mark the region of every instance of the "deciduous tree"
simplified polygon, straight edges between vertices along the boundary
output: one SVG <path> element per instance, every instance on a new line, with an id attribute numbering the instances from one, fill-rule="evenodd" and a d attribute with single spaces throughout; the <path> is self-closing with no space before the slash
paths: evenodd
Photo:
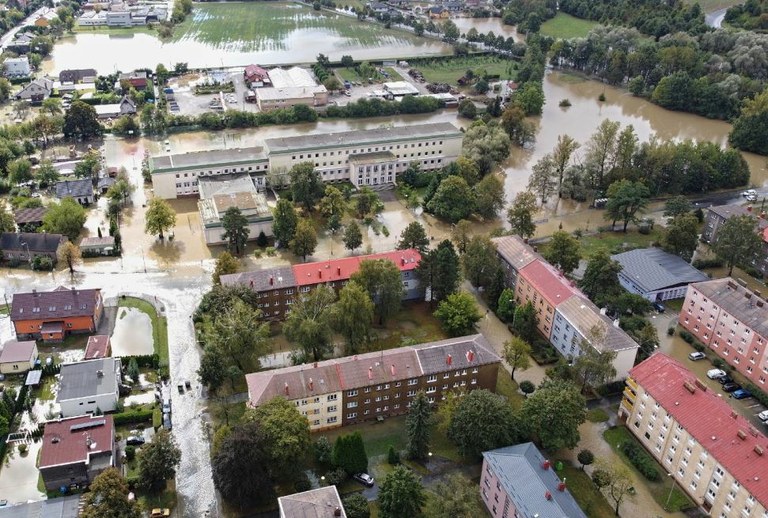
<path id="1" fill-rule="evenodd" d="M 586 163 L 590 176 L 591 187 L 596 190 L 604 187 L 604 179 L 606 175 L 612 168 L 616 158 L 617 138 L 620 127 L 620 123 L 605 118 L 586 145 Z"/>
<path id="2" fill-rule="evenodd" d="M 43 160 L 38 168 L 36 172 L 36 179 L 41 186 L 50 186 L 55 184 L 59 180 L 60 176 L 58 170 L 55 168 L 50 160 Z"/>
<path id="3" fill-rule="evenodd" d="M 462 145 L 462 154 L 474 162 L 478 166 L 481 176 L 490 173 L 494 166 L 502 162 L 510 155 L 510 138 L 501 126 L 494 122 L 486 124 L 482 121 L 476 121 L 466 130 Z"/>
<path id="4" fill-rule="evenodd" d="M 370 214 L 375 214 L 383 210 L 383 205 L 377 193 L 368 187 L 363 187 L 358 194 L 356 198 L 356 210 L 359 218 L 361 219 Z"/>
<path id="5" fill-rule="evenodd" d="M 351 251 L 357 249 L 362 245 L 363 239 L 362 233 L 360 227 L 355 221 L 352 221 L 346 225 L 342 241 L 344 242 L 345 248 Z"/>
<path id="6" fill-rule="evenodd" d="M 447 431 L 448 438 L 457 445 L 459 453 L 464 456 L 477 458 L 485 451 L 513 444 L 524 437 L 522 423 L 515 415 L 509 403 L 502 397 L 487 390 L 483 389 L 472 391 L 458 399 L 458 403 L 453 411 Z"/>
<path id="7" fill-rule="evenodd" d="M 496 252 L 496 248 L 487 236 L 476 235 L 472 237 L 468 244 L 462 259 L 462 265 L 465 277 L 477 288 L 487 286 L 491 283 L 496 272 L 499 267 L 499 262 Z"/>
<path id="8" fill-rule="evenodd" d="M 376 260 L 365 260 L 361 262 L 359 270 L 352 275 L 351 280 L 358 282 L 368 293 L 375 306 L 379 321 L 381 326 L 400 309 L 403 293 L 402 281 L 399 268 L 391 261 L 382 259 Z"/>
<path id="9" fill-rule="evenodd" d="M 431 200 L 427 204 L 427 209 L 438 217 L 449 222 L 456 222 L 469 216 L 474 211 L 474 194 L 464 178 L 457 176 L 449 176 L 440 182 L 440 184 Z"/>
<path id="10" fill-rule="evenodd" d="M 0 232 L 5 233 L 10 233 L 15 232 L 16 227 L 13 215 L 6 209 L 5 203 L 0 203 Z"/>
<path id="11" fill-rule="evenodd" d="M 243 418 L 243 422 L 257 421 L 264 435 L 265 443 L 265 451 L 268 457 L 272 474 L 289 474 L 298 469 L 311 444 L 308 418 L 301 414 L 295 404 L 282 397 L 276 397 L 254 409 L 247 410 Z"/>
<path id="12" fill-rule="evenodd" d="M 734 266 L 738 264 L 747 264 L 761 249 L 762 244 L 757 231 L 757 221 L 746 214 L 742 216 L 732 216 L 722 223 L 717 233 L 715 241 L 712 246 L 713 251 L 725 264 L 728 268 L 728 276 L 732 274 Z"/>
<path id="13" fill-rule="evenodd" d="M 434 314 L 436 318 L 440 321 L 443 328 L 450 336 L 461 336 L 470 334 L 474 331 L 476 323 L 480 320 L 481 316 L 478 310 L 473 296 L 465 292 L 449 294 L 439 305 Z"/>
<path id="14" fill-rule="evenodd" d="M 515 305 L 514 290 L 508 288 L 504 288 L 501 293 L 497 301 L 496 314 L 503 322 L 511 323 L 514 317 Z"/>
<path id="15" fill-rule="evenodd" d="M 522 415 L 534 434 L 539 440 L 542 447 L 547 450 L 555 450 L 563 448 L 573 448 L 578 444 L 580 437 L 578 428 L 586 419 L 586 402 L 576 386 L 569 382 L 561 380 L 545 380 L 533 394 L 526 398 L 522 408 Z"/>
<path id="16" fill-rule="evenodd" d="M 57 250 L 57 256 L 58 260 L 66 264 L 71 274 L 74 274 L 74 267 L 82 262 L 82 256 L 79 247 L 70 241 L 65 241 L 60 244 Z"/>
<path id="17" fill-rule="evenodd" d="M 687 262 L 690 262 L 698 245 L 698 221 L 693 214 L 688 213 L 677 215 L 669 224 L 663 240 L 663 249 L 680 257 Z"/>
<path id="18" fill-rule="evenodd" d="M 31 162 L 25 158 L 19 158 L 7 164 L 8 178 L 14 184 L 18 184 L 30 181 L 33 178 Z"/>
<path id="19" fill-rule="evenodd" d="M 475 518 L 483 515 L 484 511 L 477 491 L 469 479 L 461 473 L 451 473 L 435 485 L 433 490 L 437 497 L 429 500 L 426 515 L 432 518 Z"/>
<path id="20" fill-rule="evenodd" d="M 160 239 L 164 239 L 164 232 L 172 228 L 176 223 L 176 213 L 165 200 L 158 198 L 152 198 L 146 213 L 145 233 L 152 235 L 157 233 Z"/>
<path id="21" fill-rule="evenodd" d="M 344 497 L 342 500 L 343 505 L 348 518 L 370 518 L 370 513 L 368 500 L 360 493 L 353 493 Z"/>
<path id="22" fill-rule="evenodd" d="M 154 436 L 151 442 L 141 448 L 138 455 L 138 472 L 139 486 L 150 492 L 157 492 L 163 490 L 166 485 L 166 481 L 175 477 L 176 470 L 181 458 L 181 452 L 170 433 L 162 428 Z"/>
<path id="23" fill-rule="evenodd" d="M 214 285 L 219 285 L 221 276 L 236 273 L 239 267 L 239 261 L 228 252 L 226 251 L 217 257 L 215 268 L 211 278 Z"/>
<path id="24" fill-rule="evenodd" d="M 292 202 L 284 198 L 280 198 L 277 202 L 275 209 L 273 211 L 273 233 L 278 244 L 283 247 L 287 247 L 294 236 L 298 222 L 298 216 Z"/>
<path id="25" fill-rule="evenodd" d="M 595 469 L 593 473 L 596 477 L 599 471 L 601 480 L 599 486 L 605 487 L 605 492 L 615 505 L 614 511 L 616 516 L 619 516 L 620 506 L 625 499 L 633 494 L 633 479 L 629 469 L 623 462 L 608 462 L 604 459 L 598 459 Z M 597 479 L 595 481 L 597 486 Z"/>
<path id="26" fill-rule="evenodd" d="M 76 241 L 85 223 L 86 217 L 85 210 L 81 205 L 71 198 L 64 198 L 57 204 L 51 204 L 43 218 L 43 227 L 46 232 L 54 234 L 63 234 L 72 241 Z"/>
<path id="27" fill-rule="evenodd" d="M 665 204 L 665 209 L 663 215 L 667 217 L 672 217 L 672 218 L 686 214 L 692 211 L 693 207 L 690 201 L 684 196 L 676 196 L 669 199 Z"/>
<path id="28" fill-rule="evenodd" d="M 108 468 L 94 478 L 89 487 L 89 491 L 84 496 L 84 505 L 79 515 L 83 518 L 138 518 L 142 517 L 138 502 L 134 499 L 129 499 L 130 490 L 127 482 L 115 468 Z"/>
<path id="29" fill-rule="evenodd" d="M 547 154 L 533 165 L 531 174 L 528 181 L 527 190 L 539 197 L 541 205 L 545 205 L 548 199 L 556 192 L 558 187 L 556 165 L 551 154 Z"/>
<path id="30" fill-rule="evenodd" d="M 594 302 L 599 306 L 603 306 L 607 301 L 612 300 L 616 297 L 623 291 L 618 278 L 618 274 L 622 268 L 620 264 L 612 259 L 608 252 L 603 249 L 598 249 L 588 261 L 583 277 L 579 282 L 579 288 Z"/>
<path id="31" fill-rule="evenodd" d="M 222 234 L 222 239 L 227 241 L 229 249 L 238 255 L 244 250 L 250 231 L 248 219 L 244 216 L 239 208 L 232 206 L 226 210 L 221 220 L 223 229 L 226 231 Z"/>
<path id="32" fill-rule="evenodd" d="M 504 360 L 511 366 L 511 377 L 514 381 L 514 375 L 517 369 L 524 370 L 529 369 L 530 363 L 531 346 L 521 338 L 514 335 L 510 340 L 504 343 L 504 349 L 503 354 Z"/>
<path id="33" fill-rule="evenodd" d="M 585 466 L 590 465 L 594 462 L 595 458 L 593 453 L 588 449 L 581 449 L 577 455 L 577 459 L 581 465 L 582 472 Z"/>
<path id="34" fill-rule="evenodd" d="M 293 166 L 290 173 L 291 190 L 294 202 L 302 204 L 307 211 L 311 211 L 323 194 L 324 189 L 321 178 L 315 170 L 313 162 L 303 162 Z"/>
<path id="35" fill-rule="evenodd" d="M 310 219 L 303 218 L 298 221 L 293 238 L 289 243 L 292 252 L 298 256 L 302 256 L 303 260 L 306 261 L 306 257 L 314 252 L 317 246 L 317 235 Z"/>
<path id="36" fill-rule="evenodd" d="M 331 315 L 332 327 L 345 337 L 347 346 L 345 352 L 347 356 L 362 352 L 364 347 L 370 340 L 370 330 L 374 315 L 374 305 L 367 291 L 355 281 L 350 281 L 342 289 L 339 294 L 339 299 L 333 306 Z"/>
<path id="37" fill-rule="evenodd" d="M 512 204 L 508 210 L 507 217 L 511 227 L 512 232 L 523 238 L 530 238 L 535 232 L 536 226 L 533 221 L 533 217 L 537 210 L 536 198 L 534 194 L 527 191 L 517 193 Z"/>
<path id="38" fill-rule="evenodd" d="M 397 248 L 401 250 L 409 249 L 413 248 L 424 254 L 429 244 L 429 239 L 423 226 L 418 221 L 413 221 L 403 230 L 398 241 Z"/>
<path id="39" fill-rule="evenodd" d="M 564 175 L 566 170 L 570 164 L 573 154 L 581 145 L 568 135 L 564 134 L 558 136 L 558 141 L 552 153 L 552 157 L 554 173 L 557 180 L 557 189 L 560 197 L 562 197 L 562 187 Z"/>
<path id="40" fill-rule="evenodd" d="M 94 107 L 79 100 L 74 100 L 64 116 L 64 121 L 63 132 L 65 137 L 80 137 L 87 140 L 101 134 L 103 129 L 98 119 L 96 111 Z"/>
<path id="41" fill-rule="evenodd" d="M 471 224 L 468 220 L 462 219 L 455 224 L 451 234 L 451 238 L 456 245 L 458 252 L 462 254 L 466 251 L 469 242 L 471 238 L 472 229 L 471 228 Z"/>
<path id="42" fill-rule="evenodd" d="M 401 465 L 394 468 L 385 478 L 379 489 L 378 501 L 379 505 L 379 517 L 386 518 L 417 517 L 421 515 L 421 508 L 425 505 L 426 498 L 419 477 L 412 471 Z"/>
<path id="43" fill-rule="evenodd" d="M 580 246 L 578 241 L 572 236 L 564 231 L 556 231 L 553 235 L 542 255 L 548 262 L 555 266 L 565 274 L 568 275 L 579 266 L 580 257 Z"/>
<path id="44" fill-rule="evenodd" d="M 616 375 L 616 370 L 613 363 L 617 355 L 616 351 L 605 350 L 601 353 L 598 349 L 604 349 L 606 331 L 597 327 L 592 329 L 587 333 L 588 339 L 582 340 L 580 346 L 582 350 L 573 363 L 573 373 L 582 384 L 581 391 L 585 392 L 587 387 L 595 389 L 614 379 Z"/>
<path id="45" fill-rule="evenodd" d="M 650 190 L 641 182 L 635 182 L 628 180 L 620 180 L 611 184 L 607 191 L 608 201 L 605 207 L 606 210 L 604 216 L 606 220 L 612 221 L 612 229 L 618 219 L 623 221 L 623 232 L 626 232 L 629 223 L 636 220 L 636 215 L 647 207 L 650 196 Z"/>
<path id="46" fill-rule="evenodd" d="M 298 344 L 304 352 L 307 358 L 319 361 L 332 350 L 331 336 L 332 308 L 335 301 L 336 295 L 332 288 L 325 285 L 319 285 L 305 296 L 301 297 L 291 306 L 291 310 L 283 326 L 283 331 L 289 340 Z"/>
<path id="47" fill-rule="evenodd" d="M 321 200 L 320 199 L 319 209 L 321 213 L 326 219 L 334 216 L 342 217 L 345 211 L 347 203 L 342 192 L 334 186 L 328 185 L 325 189 L 325 194 Z"/>
<path id="48" fill-rule="evenodd" d="M 498 212 L 504 207 L 504 185 L 500 178 L 494 174 L 487 174 L 481 181 L 474 186 L 475 210 L 477 214 L 486 219 L 492 219 L 498 216 Z"/>

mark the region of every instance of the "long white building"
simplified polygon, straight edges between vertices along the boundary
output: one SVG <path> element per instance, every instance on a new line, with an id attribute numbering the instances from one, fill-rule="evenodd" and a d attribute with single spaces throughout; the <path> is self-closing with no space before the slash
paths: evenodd
<path id="1" fill-rule="evenodd" d="M 447 122 L 334 133 L 316 134 L 266 139 L 262 147 L 216 150 L 170 155 L 157 155 L 149 158 L 155 196 L 167 199 L 199 196 L 198 177 L 248 172 L 259 189 L 265 186 L 267 173 L 272 171 L 287 175 L 294 165 L 304 162 L 313 162 L 316 170 L 326 182 L 349 182 L 356 186 L 394 184 L 398 174 L 403 173 L 411 163 L 417 162 L 423 170 L 437 169 L 455 161 L 461 153 L 463 133 Z"/>

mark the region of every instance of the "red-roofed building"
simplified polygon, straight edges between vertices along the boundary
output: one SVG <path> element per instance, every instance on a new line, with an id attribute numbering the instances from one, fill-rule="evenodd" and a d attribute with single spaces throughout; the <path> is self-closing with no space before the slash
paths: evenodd
<path id="1" fill-rule="evenodd" d="M 556 306 L 573 296 L 580 293 L 571 281 L 567 279 L 553 267 L 541 259 L 535 259 L 519 270 L 519 274 L 515 289 L 515 297 L 517 304 L 532 303 L 537 312 L 539 330 L 548 340 L 551 336 Z"/>
<path id="2" fill-rule="evenodd" d="M 40 458 L 39 467 L 47 491 L 56 491 L 63 487 L 88 485 L 99 473 L 115 465 L 116 454 L 114 436 L 114 425 L 112 416 L 83 416 L 46 422 Z"/>
<path id="3" fill-rule="evenodd" d="M 270 86 L 271 84 L 270 78 L 267 70 L 257 65 L 247 65 L 244 70 L 244 78 L 246 83 L 252 88 L 256 88 L 266 86 Z"/>
<path id="4" fill-rule="evenodd" d="M 699 506 L 703 507 L 710 516 L 727 518 L 738 516 L 765 517 L 768 506 L 768 439 L 747 420 L 734 411 L 722 397 L 711 390 L 679 362 L 661 353 L 657 353 L 631 369 L 619 411 L 619 417 L 626 422 L 627 427 Z"/>
<path id="5" fill-rule="evenodd" d="M 109 336 L 105 335 L 91 335 L 88 339 L 84 357 L 83 360 L 100 359 L 106 357 L 111 356 L 111 345 Z"/>

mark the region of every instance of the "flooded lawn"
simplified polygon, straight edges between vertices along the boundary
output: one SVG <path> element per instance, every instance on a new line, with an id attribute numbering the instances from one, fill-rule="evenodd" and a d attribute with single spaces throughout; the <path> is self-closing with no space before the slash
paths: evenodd
<path id="1" fill-rule="evenodd" d="M 16 444 L 9 445 L 5 460 L 0 470 L 0 499 L 6 499 L 11 503 L 21 503 L 44 499 L 46 495 L 38 490 L 37 486 L 39 473 L 36 464 L 38 454 L 42 446 L 42 441 L 27 443 L 28 451 L 23 455 L 19 453 Z"/>
<path id="2" fill-rule="evenodd" d="M 145 355 L 152 354 L 154 349 L 154 345 L 152 324 L 150 318 L 146 313 L 134 308 L 127 308 L 121 307 L 119 309 L 114 331 L 111 339 L 113 356 Z"/>

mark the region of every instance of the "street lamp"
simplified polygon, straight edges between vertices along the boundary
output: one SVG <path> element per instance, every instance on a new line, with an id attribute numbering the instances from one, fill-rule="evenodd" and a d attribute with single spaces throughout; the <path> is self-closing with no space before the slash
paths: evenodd
<path id="1" fill-rule="evenodd" d="M 664 509 L 668 511 L 669 505 L 669 503 L 675 484 L 672 473 L 667 473 L 667 476 L 670 477 L 671 483 L 670 491 L 664 507 Z"/>

